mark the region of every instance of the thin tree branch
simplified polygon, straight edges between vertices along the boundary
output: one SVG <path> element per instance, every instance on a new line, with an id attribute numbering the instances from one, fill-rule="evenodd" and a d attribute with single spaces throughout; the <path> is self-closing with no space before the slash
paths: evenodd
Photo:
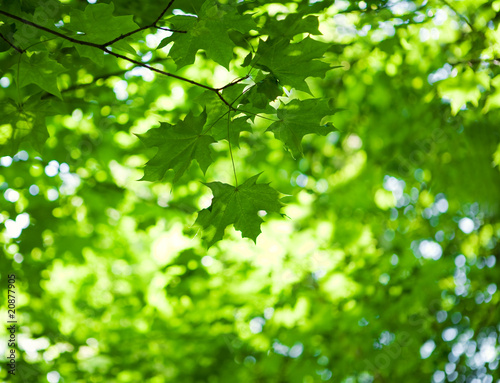
<path id="1" fill-rule="evenodd" d="M 23 54 L 25 50 L 22 49 L 18 47 L 9 41 L 4 35 L 0 33 L 0 38 L 1 38 L 6 42 L 13 48 L 18 52 L 21 54 Z"/>
<path id="2" fill-rule="evenodd" d="M 215 92 L 221 101 L 229 107 L 231 106 L 224 98 L 221 94 L 218 89 L 211 87 L 189 79 L 158 69 L 152 66 L 130 58 L 112 51 L 107 48 L 104 48 L 103 51 L 111 55 L 125 60 L 135 64 L 142 67 L 146 68 L 154 72 L 170 77 L 177 79 L 208 90 Z"/>
<path id="3" fill-rule="evenodd" d="M 106 47 L 102 48 L 98 48 L 113 56 L 130 62 L 134 64 L 148 69 L 154 72 L 186 82 L 203 88 L 209 90 L 217 92 L 217 89 L 211 87 L 183 77 L 162 70 L 154 67 L 150 65 L 136 60 L 115 52 Z"/>
<path id="4" fill-rule="evenodd" d="M 25 24 L 44 31 L 76 44 L 84 45 L 93 47 L 115 57 L 120 58 L 141 67 L 146 68 L 154 72 L 183 81 L 202 88 L 215 92 L 222 102 L 229 107 L 232 107 L 224 98 L 221 94 L 219 89 L 211 87 L 189 79 L 159 69 L 147 64 L 128 57 L 113 51 L 105 44 L 100 44 L 79 40 L 50 29 L 43 26 L 4 11 L 0 9 L 0 14 L 1 14 Z M 173 0 L 169 4 L 173 3 Z"/>

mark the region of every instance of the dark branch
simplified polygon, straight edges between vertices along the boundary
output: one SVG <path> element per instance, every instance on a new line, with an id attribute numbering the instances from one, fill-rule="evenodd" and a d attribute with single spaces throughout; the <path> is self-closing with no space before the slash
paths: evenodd
<path id="1" fill-rule="evenodd" d="M 0 38 L 1 38 L 6 42 L 13 48 L 18 52 L 22 54 L 23 52 L 24 54 L 24 50 L 16 46 L 7 39 L 4 35 L 0 33 Z"/>
<path id="2" fill-rule="evenodd" d="M 106 47 L 101 50 L 107 53 L 118 58 L 128 61 L 137 65 L 148 69 L 154 72 L 186 82 L 203 88 L 209 90 L 217 92 L 217 89 L 211 87 L 197 82 L 165 71 L 159 69 L 149 65 L 115 52 Z"/>
<path id="3" fill-rule="evenodd" d="M 103 44 L 99 44 L 75 39 L 30 21 L 4 11 L 0 9 L 0 13 L 8 17 L 18 21 L 49 33 L 76 44 L 84 45 L 93 47 L 113 56 L 125 60 L 138 66 L 146 68 L 154 72 L 183 81 L 202 88 L 215 92 L 222 102 L 229 107 L 231 106 L 223 97 L 220 93 L 220 89 L 214 88 L 189 79 L 161 70 L 150 65 L 146 64 L 113 51 L 106 45 L 109 43 Z M 174 2 L 171 0 L 168 7 L 166 9 Z M 162 14 L 164 14 L 165 10 Z"/>

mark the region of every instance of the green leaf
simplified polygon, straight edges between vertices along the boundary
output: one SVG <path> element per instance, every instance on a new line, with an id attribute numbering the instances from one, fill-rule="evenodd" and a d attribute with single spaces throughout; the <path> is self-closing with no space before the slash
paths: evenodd
<path id="1" fill-rule="evenodd" d="M 279 200 L 279 193 L 267 184 L 257 184 L 256 182 L 260 174 L 257 174 L 246 181 L 241 185 L 237 187 L 219 182 L 215 182 L 204 184 L 211 189 L 214 197 L 210 207 L 199 212 L 196 222 L 204 228 L 204 237 L 207 241 L 209 247 L 223 238 L 226 227 L 233 224 L 235 229 L 241 232 L 243 237 L 250 238 L 255 242 L 257 237 L 261 232 L 260 226 L 263 221 L 259 215 L 259 211 L 264 211 L 268 213 L 275 212 L 279 213 L 282 206 Z"/>
<path id="2" fill-rule="evenodd" d="M 313 35 L 322 35 L 318 28 L 319 24 L 318 17 L 310 15 L 304 18 L 302 14 L 298 13 L 291 13 L 287 15 L 285 19 L 278 21 L 273 20 L 267 23 L 263 30 L 263 34 L 267 34 L 273 37 L 284 37 L 291 38 L 298 34 L 305 33 L 309 33 Z"/>
<path id="3" fill-rule="evenodd" d="M 104 62 L 104 53 L 102 50 L 92 47 L 84 45 L 76 45 L 75 47 L 78 53 L 81 57 L 86 57 L 93 61 L 95 63 L 100 66 L 103 66 Z"/>
<path id="4" fill-rule="evenodd" d="M 179 68 L 194 63 L 196 54 L 201 49 L 205 50 L 208 57 L 224 67 L 229 68 L 229 64 L 233 57 L 233 50 L 235 44 L 228 35 L 228 31 L 233 29 L 242 32 L 247 32 L 256 26 L 249 15 L 241 15 L 237 13 L 236 8 L 229 5 L 222 5 L 213 0 L 207 0 L 203 5 L 197 17 L 189 16 L 175 16 L 168 20 L 174 29 L 187 31 L 187 33 L 175 33 L 161 42 L 157 48 L 161 48 L 173 41 L 174 43 L 169 53 Z"/>
<path id="5" fill-rule="evenodd" d="M 158 147 L 158 153 L 146 164 L 144 175 L 142 180 L 151 181 L 158 181 L 162 179 L 167 171 L 171 169 L 174 171 L 174 182 L 178 180 L 188 168 L 194 158 L 197 161 L 204 173 L 212 162 L 210 150 L 210 144 L 216 142 L 213 137 L 201 133 L 206 120 L 206 113 L 204 112 L 199 116 L 195 116 L 191 113 L 187 115 L 185 119 L 174 125 L 166 123 L 161 123 L 160 127 L 151 129 L 147 133 L 138 136 L 148 147 Z"/>
<path id="6" fill-rule="evenodd" d="M 322 58 L 329 45 L 312 39 L 308 37 L 298 43 L 290 44 L 289 39 L 284 39 L 274 40 L 270 39 L 260 42 L 256 57 L 252 63 L 256 66 L 266 71 L 270 72 L 277 78 L 281 85 L 289 85 L 299 90 L 309 92 L 308 84 L 304 81 L 308 77 L 316 77 L 323 78 L 326 72 L 330 69 L 330 65 L 316 59 Z"/>
<path id="7" fill-rule="evenodd" d="M 127 33 L 138 28 L 138 26 L 133 20 L 133 16 L 113 16 L 114 8 L 113 4 L 98 3 L 87 6 L 84 11 L 76 10 L 72 10 L 70 14 L 71 18 L 71 22 L 65 26 L 68 29 L 78 33 L 77 38 L 84 41 L 92 42 L 98 44 L 103 44 L 116 38 L 123 34 Z M 96 48 L 80 45 L 75 45 L 80 56 L 89 58 L 97 64 L 103 66 L 104 52 Z M 113 47 L 120 50 L 134 54 L 135 50 L 130 45 L 126 43 L 125 39 L 113 44 Z"/>
<path id="8" fill-rule="evenodd" d="M 79 32 L 78 38 L 85 41 L 90 41 L 98 44 L 102 44 L 113 39 L 118 37 L 123 34 L 138 28 L 138 26 L 133 20 L 133 15 L 123 16 L 113 16 L 114 8 L 113 4 L 98 3 L 96 4 L 87 5 L 84 11 L 76 10 L 72 10 L 70 14 L 71 21 L 66 27 L 75 32 Z"/>
<path id="9" fill-rule="evenodd" d="M 303 136 L 313 133 L 325 135 L 334 130 L 332 123 L 320 124 L 324 117 L 333 115 L 336 112 L 330 108 L 326 99 L 315 99 L 299 100 L 295 99 L 286 104 L 282 103 L 277 112 L 278 122 L 275 122 L 268 127 L 267 131 L 272 131 L 277 139 L 281 140 L 291 152 L 294 157 L 302 155 L 302 147 L 301 143 Z"/>
<path id="10" fill-rule="evenodd" d="M 25 55 L 22 56 L 19 66 L 19 86 L 22 87 L 29 84 L 35 84 L 44 90 L 62 99 L 60 91 L 57 85 L 57 76 L 67 70 L 64 67 L 54 60 L 49 57 L 47 52 L 42 52 L 33 54 L 29 58 Z M 12 67 L 17 68 L 17 64 Z"/>

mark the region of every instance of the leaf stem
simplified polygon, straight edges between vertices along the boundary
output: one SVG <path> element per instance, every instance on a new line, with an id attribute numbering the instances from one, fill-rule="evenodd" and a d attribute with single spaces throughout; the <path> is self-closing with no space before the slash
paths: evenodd
<path id="1" fill-rule="evenodd" d="M 279 119 L 277 120 L 262 116 L 262 115 L 255 113 L 239 109 L 236 109 L 236 111 L 247 114 L 253 115 L 257 117 L 265 119 L 271 121 L 276 122 L 280 121 Z"/>
<path id="2" fill-rule="evenodd" d="M 236 172 L 234 159 L 233 155 L 232 150 L 230 135 L 230 125 L 231 113 L 231 109 L 228 110 L 227 130 L 228 139 L 229 149 L 231 159 L 233 170 L 235 181 L 235 186 L 237 189 L 238 185 L 238 181 Z"/>
<path id="3" fill-rule="evenodd" d="M 17 71 L 16 82 L 18 97 L 18 104 L 19 108 L 22 104 L 21 101 L 20 80 L 20 63 L 22 56 L 20 53 L 17 65 Z"/>

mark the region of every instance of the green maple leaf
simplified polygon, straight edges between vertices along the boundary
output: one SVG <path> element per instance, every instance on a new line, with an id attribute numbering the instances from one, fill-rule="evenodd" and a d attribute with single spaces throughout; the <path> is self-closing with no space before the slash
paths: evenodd
<path id="1" fill-rule="evenodd" d="M 268 23 L 263 29 L 262 33 L 272 36 L 279 36 L 292 38 L 295 35 L 303 33 L 309 33 L 313 35 L 320 35 L 318 17 L 310 15 L 304 18 L 303 17 L 302 13 L 289 13 L 285 19 L 277 21 L 273 20 Z"/>
<path id="2" fill-rule="evenodd" d="M 76 10 L 72 10 L 70 14 L 71 21 L 66 27 L 72 31 L 83 33 L 79 35 L 80 39 L 93 42 L 97 44 L 101 44 L 118 37 L 122 34 L 126 33 L 138 28 L 138 26 L 133 20 L 133 15 L 123 16 L 113 16 L 114 8 L 113 4 L 98 3 L 98 4 L 87 5 L 84 11 Z"/>
<path id="3" fill-rule="evenodd" d="M 138 28 L 138 26 L 133 20 L 133 16 L 113 16 L 114 8 L 113 4 L 100 3 L 87 6 L 84 11 L 76 10 L 72 10 L 70 14 L 71 21 L 65 28 L 78 33 L 77 38 L 84 41 L 92 42 L 98 44 L 103 44 L 116 38 L 123 34 L 127 33 Z M 99 65 L 102 65 L 104 60 L 104 52 L 96 48 L 83 45 L 76 45 L 76 49 L 81 56 L 89 58 Z M 123 40 L 113 44 L 113 47 L 129 53 L 136 54 L 135 50 Z"/>
<path id="4" fill-rule="evenodd" d="M 308 77 L 316 77 L 323 78 L 326 72 L 331 69 L 330 65 L 318 60 L 322 57 L 330 45 L 317 41 L 308 37 L 298 43 L 290 44 L 290 40 L 282 38 L 278 40 L 270 39 L 260 42 L 257 54 L 252 63 L 256 66 L 266 71 L 271 73 L 277 78 L 281 85 L 289 85 L 299 90 L 309 92 L 308 84 L 304 81 Z"/>
<path id="5" fill-rule="evenodd" d="M 195 158 L 204 173 L 212 162 L 210 148 L 210 144 L 216 142 L 213 137 L 201 133 L 206 120 L 206 113 L 204 112 L 199 116 L 195 116 L 191 113 L 187 115 L 185 119 L 174 125 L 166 123 L 161 123 L 160 127 L 151 129 L 147 133 L 138 136 L 148 147 L 158 147 L 158 153 L 146 164 L 142 180 L 151 181 L 158 181 L 162 179 L 167 171 L 171 169 L 174 171 L 174 175 L 173 182 L 177 181 L 184 173 Z"/>
<path id="6" fill-rule="evenodd" d="M 203 49 L 209 58 L 228 69 L 233 56 L 233 50 L 235 43 L 229 38 L 228 30 L 236 30 L 242 32 L 247 32 L 256 26 L 249 15 L 241 15 L 237 13 L 236 8 L 229 5 L 222 5 L 213 0 L 207 0 L 203 5 L 197 17 L 189 16 L 174 16 L 168 20 L 174 29 L 187 31 L 187 33 L 175 33 L 161 42 L 157 48 L 161 48 L 173 41 L 174 43 L 169 53 L 179 68 L 193 63 L 198 50 Z"/>
<path id="7" fill-rule="evenodd" d="M 54 60 L 49 57 L 47 52 L 42 52 L 33 54 L 29 57 L 26 55 L 22 55 L 19 65 L 19 86 L 22 87 L 29 84 L 35 84 L 44 90 L 62 99 L 60 91 L 57 85 L 57 76 L 67 70 L 64 67 Z M 17 64 L 12 67 L 17 68 Z"/>
<path id="8" fill-rule="evenodd" d="M 275 122 L 268 127 L 267 131 L 272 131 L 277 139 L 281 140 L 291 152 L 294 157 L 302 155 L 302 147 L 301 143 L 303 136 L 313 133 L 325 135 L 335 129 L 331 123 L 321 124 L 321 121 L 324 117 L 333 115 L 336 112 L 330 108 L 328 104 L 328 100 L 320 99 L 315 99 L 299 100 L 295 99 L 286 104 L 282 103 L 277 112 L 277 116 L 280 121 Z"/>
<path id="9" fill-rule="evenodd" d="M 274 212 L 280 213 L 282 205 L 279 200 L 279 193 L 267 184 L 257 184 L 256 182 L 260 174 L 257 174 L 246 181 L 241 185 L 237 187 L 219 182 L 215 182 L 204 184 L 211 189 L 214 197 L 209 208 L 201 210 L 195 222 L 204 228 L 204 237 L 207 241 L 209 247 L 223 238 L 226 227 L 233 224 L 235 229 L 241 232 L 243 237 L 250 238 L 255 242 L 257 237 L 261 232 L 260 226 L 263 221 L 259 215 L 259 211 Z"/>

